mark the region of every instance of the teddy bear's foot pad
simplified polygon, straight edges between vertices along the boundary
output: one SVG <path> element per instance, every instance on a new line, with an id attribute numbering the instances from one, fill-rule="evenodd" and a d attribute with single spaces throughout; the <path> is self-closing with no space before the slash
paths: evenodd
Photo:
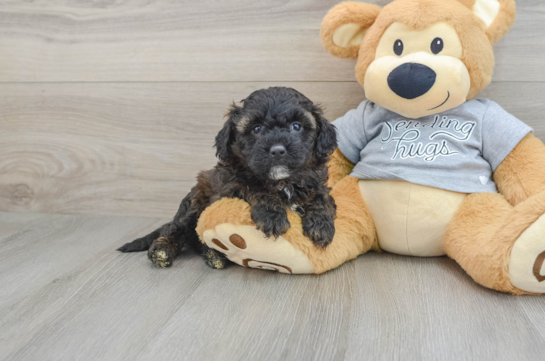
<path id="1" fill-rule="evenodd" d="M 263 233 L 252 226 L 244 225 L 234 225 L 225 223 L 217 226 L 213 229 L 206 230 L 203 234 L 204 240 L 208 247 L 224 254 L 231 261 L 245 267 L 276 271 L 278 272 L 292 274 L 306 274 L 315 272 L 314 266 L 310 260 L 302 251 L 298 250 L 286 239 L 281 236 L 275 240 L 273 237 L 267 238 Z"/>
<path id="2" fill-rule="evenodd" d="M 542 215 L 538 220 L 523 232 L 513 246 L 510 257 L 509 264 L 509 271 L 511 282 L 515 287 L 528 292 L 537 293 L 545 293 L 545 215 Z"/>

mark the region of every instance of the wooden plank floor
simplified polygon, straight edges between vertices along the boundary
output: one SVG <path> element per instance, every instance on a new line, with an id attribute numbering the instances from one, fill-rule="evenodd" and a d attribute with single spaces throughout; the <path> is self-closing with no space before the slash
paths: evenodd
<path id="1" fill-rule="evenodd" d="M 151 266 L 144 253 L 122 254 L 115 251 L 116 247 L 161 223 L 159 219 L 127 217 L 0 213 L 0 291 L 0 360 L 370 360 L 543 360 L 545 345 L 545 303 L 541 297 L 504 295 L 478 286 L 451 260 L 444 258 L 414 258 L 384 254 L 366 254 L 322 276 L 293 276 L 233 266 L 221 271 L 211 270 L 194 254 L 183 254 L 170 269 L 156 269 Z"/>

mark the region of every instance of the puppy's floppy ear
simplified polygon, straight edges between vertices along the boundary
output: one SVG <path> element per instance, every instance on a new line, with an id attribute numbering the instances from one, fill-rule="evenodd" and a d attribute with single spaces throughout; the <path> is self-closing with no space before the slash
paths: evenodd
<path id="1" fill-rule="evenodd" d="M 330 156 L 337 147 L 337 143 L 336 130 L 335 126 L 329 123 L 327 119 L 323 115 L 323 111 L 320 106 L 314 104 L 313 108 L 312 113 L 316 121 L 316 126 L 317 136 L 315 145 L 315 149 L 316 155 L 320 158 L 324 158 Z"/>
<path id="2" fill-rule="evenodd" d="M 380 7 L 376 5 L 357 2 L 344 2 L 333 7 L 324 18 L 322 22 L 320 34 L 323 46 L 333 55 L 342 58 L 356 59 L 358 56 L 359 49 L 366 32 L 375 21 L 381 11 Z"/>
<path id="3" fill-rule="evenodd" d="M 222 129 L 220 130 L 215 139 L 216 155 L 220 161 L 228 163 L 233 156 L 232 147 L 232 143 L 234 142 L 236 129 L 235 124 L 235 119 L 241 112 L 242 108 L 233 103 L 226 114 L 227 119 Z"/>

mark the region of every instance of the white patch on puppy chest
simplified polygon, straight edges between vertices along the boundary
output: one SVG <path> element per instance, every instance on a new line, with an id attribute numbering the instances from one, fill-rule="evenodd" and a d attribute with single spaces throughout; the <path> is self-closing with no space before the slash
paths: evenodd
<path id="1" fill-rule="evenodd" d="M 290 190 L 286 187 L 282 190 L 284 191 L 288 198 L 288 200 L 291 199 L 291 194 Z"/>
<path id="2" fill-rule="evenodd" d="M 279 180 L 284 179 L 289 177 L 290 175 L 288 168 L 285 166 L 280 165 L 278 166 L 272 166 L 269 172 L 269 178 L 273 180 Z"/>

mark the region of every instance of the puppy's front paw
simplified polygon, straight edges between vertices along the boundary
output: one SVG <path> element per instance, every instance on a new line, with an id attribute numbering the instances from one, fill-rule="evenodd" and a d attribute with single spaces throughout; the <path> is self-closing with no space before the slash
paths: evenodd
<path id="1" fill-rule="evenodd" d="M 166 268 L 172 266 L 173 259 L 177 256 L 178 244 L 164 237 L 161 237 L 153 241 L 153 242 L 148 250 L 148 257 L 155 267 Z"/>
<path id="2" fill-rule="evenodd" d="M 252 207 L 251 216 L 252 220 L 256 225 L 257 229 L 263 232 L 268 237 L 273 236 L 276 238 L 285 233 L 291 227 L 287 217 L 287 213 L 285 209 L 280 207 L 272 207 L 263 204 L 259 204 Z"/>
<path id="3" fill-rule="evenodd" d="M 303 228 L 304 234 L 312 240 L 315 245 L 321 247 L 325 249 L 332 241 L 335 233 L 335 227 L 333 218 L 327 215 L 326 213 L 313 212 L 308 214 L 307 214 L 303 220 Z"/>

